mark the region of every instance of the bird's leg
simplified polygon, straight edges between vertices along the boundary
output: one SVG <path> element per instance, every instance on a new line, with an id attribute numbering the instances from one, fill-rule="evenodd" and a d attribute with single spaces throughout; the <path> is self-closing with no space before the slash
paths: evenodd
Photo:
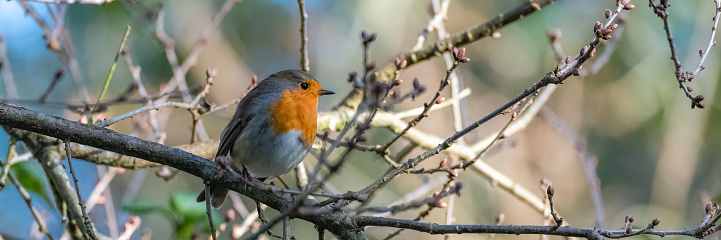
<path id="1" fill-rule="evenodd" d="M 276 177 L 282 184 L 286 189 L 291 190 L 287 184 L 278 176 L 279 177 Z"/>

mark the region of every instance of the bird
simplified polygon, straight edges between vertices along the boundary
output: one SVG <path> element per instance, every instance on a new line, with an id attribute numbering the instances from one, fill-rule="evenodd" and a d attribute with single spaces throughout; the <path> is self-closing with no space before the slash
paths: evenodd
<path id="1" fill-rule="evenodd" d="M 322 85 L 310 74 L 301 70 L 284 70 L 273 74 L 261 81 L 241 99 L 231 119 L 221 134 L 219 146 L 214 159 L 223 156 L 227 157 L 229 165 L 233 170 L 245 173 L 262 181 L 268 178 L 281 176 L 296 167 L 307 155 L 315 138 L 317 129 L 317 116 L 318 100 L 320 96 L 334 94 L 331 90 L 323 89 Z M 228 193 L 228 189 L 220 185 L 211 183 L 210 189 L 211 203 L 213 207 L 218 208 L 222 205 Z M 201 203 L 206 200 L 205 189 L 198 196 L 196 200 Z"/>

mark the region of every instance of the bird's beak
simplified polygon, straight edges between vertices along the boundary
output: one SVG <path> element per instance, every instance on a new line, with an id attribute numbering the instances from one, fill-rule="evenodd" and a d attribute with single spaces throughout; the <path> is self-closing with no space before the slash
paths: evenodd
<path id="1" fill-rule="evenodd" d="M 336 93 L 330 90 L 322 89 L 321 91 L 320 89 L 317 93 L 322 96 L 323 95 L 329 95 L 334 94 Z"/>

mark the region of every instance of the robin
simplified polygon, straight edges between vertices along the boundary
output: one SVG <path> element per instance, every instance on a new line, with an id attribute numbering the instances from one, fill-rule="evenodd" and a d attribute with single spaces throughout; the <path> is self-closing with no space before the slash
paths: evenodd
<path id="1" fill-rule="evenodd" d="M 309 73 L 299 70 L 285 70 L 271 75 L 262 81 L 254 88 L 240 101 L 232 118 L 221 134 L 220 143 L 216 156 L 227 156 L 230 167 L 237 171 L 242 171 L 253 177 L 263 180 L 285 174 L 298 165 L 307 154 L 316 136 L 317 124 L 317 109 L 319 96 L 333 94 L 335 92 L 323 88 Z M 217 208 L 222 205 L 228 193 L 228 189 L 219 185 L 210 185 L 211 204 Z M 205 201 L 205 191 L 201 191 L 196 200 L 200 202 Z"/>

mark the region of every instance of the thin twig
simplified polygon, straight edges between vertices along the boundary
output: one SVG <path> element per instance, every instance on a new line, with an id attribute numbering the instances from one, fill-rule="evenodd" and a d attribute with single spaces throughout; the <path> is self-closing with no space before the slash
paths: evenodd
<path id="1" fill-rule="evenodd" d="M 62 68 L 60 68 L 56 70 L 55 74 L 54 74 L 50 84 L 46 90 L 41 96 L 38 101 L 41 103 L 45 103 L 47 98 L 52 91 L 56 86 L 56 85 L 62 78 L 64 74 Z"/>
<path id="2" fill-rule="evenodd" d="M 438 103 L 438 99 L 439 99 L 443 89 L 449 84 L 449 80 L 450 76 L 455 68 L 457 68 L 460 62 L 454 61 L 453 65 L 446 71 L 446 77 L 442 80 L 438 90 L 433 97 L 429 102 L 424 104 L 424 108 L 422 112 L 416 116 L 413 120 L 409 122 L 405 129 L 395 136 L 392 140 L 385 144 L 381 151 L 387 150 L 391 145 L 406 133 L 413 127 L 417 125 L 422 119 L 426 117 L 428 112 L 432 106 Z"/>
<path id="3" fill-rule="evenodd" d="M 691 107 L 705 108 L 705 105 L 701 102 L 706 98 L 701 95 L 694 96 L 689 92 L 693 91 L 690 87 L 686 86 L 686 82 L 691 82 L 700 71 L 704 69 L 703 63 L 705 60 L 711 47 L 715 45 L 714 39 L 719 19 L 721 15 L 721 2 L 717 0 L 714 0 L 715 8 L 715 15 L 713 19 L 713 25 L 711 29 L 711 36 L 705 51 L 699 49 L 700 59 L 694 72 L 685 71 L 682 69 L 682 65 L 677 55 L 676 48 L 668 20 L 669 15 L 668 8 L 672 5 L 668 4 L 668 0 L 661 0 L 659 4 L 655 4 L 655 0 L 649 0 L 649 5 L 657 16 L 662 19 L 671 54 L 671 60 L 673 61 L 675 68 L 675 76 L 680 88 L 681 88 L 686 97 L 690 99 L 692 103 Z"/>
<path id="4" fill-rule="evenodd" d="M 601 37 L 607 36 L 607 34 L 594 36 L 588 46 L 584 46 L 579 55 L 573 60 L 563 65 L 559 65 L 555 69 L 548 73 L 537 83 L 526 89 L 512 100 L 460 131 L 457 132 L 432 149 L 430 149 L 414 158 L 409 160 L 400 167 L 393 169 L 370 185 L 359 191 L 361 193 L 371 193 L 398 175 L 414 167 L 423 161 L 447 149 L 461 137 L 493 118 L 497 116 L 540 89 L 550 84 L 559 84 L 571 76 L 580 74 L 579 67 L 587 60 L 591 57 L 591 53 L 600 42 Z M 620 3 L 618 7 L 612 14 L 604 26 L 608 26 L 625 7 Z"/>
<path id="5" fill-rule="evenodd" d="M 61 59 L 68 67 L 73 77 L 75 87 L 80 95 L 83 102 L 87 104 L 90 100 L 87 90 L 82 80 L 82 73 L 78 62 L 76 58 L 75 50 L 73 43 L 67 30 L 64 26 L 62 21 L 60 22 L 56 22 L 56 27 L 54 31 L 37 12 L 36 10 L 23 1 L 17 2 L 22 6 L 25 11 L 37 24 L 42 30 L 44 39 L 47 39 L 48 43 L 48 48 L 59 55 Z"/>
<path id="6" fill-rule="evenodd" d="M 209 224 L 212 238 L 214 240 L 216 240 L 216 231 L 213 220 L 212 215 L 211 200 L 210 202 L 211 196 L 210 197 L 211 188 L 209 181 L 205 185 L 205 199 L 207 199 L 206 204 L 206 213 L 208 217 Z"/>
<path id="7" fill-rule="evenodd" d="M 3 79 L 6 90 L 7 97 L 11 99 L 17 99 L 18 97 L 17 88 L 12 73 L 5 43 L 3 39 L 2 35 L 0 35 L 0 72 L 2 72 Z"/>
<path id="8" fill-rule="evenodd" d="M 308 40 L 307 31 L 307 21 L 308 15 L 305 8 L 305 4 L 304 0 L 297 0 L 300 14 L 300 34 L 301 42 L 300 55 L 301 53 L 300 65 L 302 70 L 308 72 L 310 71 L 309 60 L 308 55 L 307 44 Z"/>
<path id="9" fill-rule="evenodd" d="M 187 73 L 192 66 L 197 62 L 197 59 L 203 49 L 209 42 L 211 36 L 218 28 L 226 16 L 236 3 L 242 2 L 242 0 L 226 0 L 217 13 L 213 17 L 209 25 L 204 28 L 204 30 L 191 48 L 188 54 L 182 64 L 181 67 L 183 73 Z"/>
<path id="10" fill-rule="evenodd" d="M 422 30 L 417 39 L 416 43 L 412 49 L 412 51 L 418 51 L 422 48 L 424 44 L 428 34 L 441 27 L 443 21 L 447 16 L 447 12 L 450 0 L 445 0 L 441 6 L 440 4 L 440 9 L 435 8 L 437 1 L 432 2 L 434 3 L 433 9 L 435 13 L 432 19 L 429 21 L 427 26 Z M 440 40 L 444 40 L 441 37 Z M 443 34 L 445 35 L 445 31 Z M 440 31 L 439 34 L 440 37 Z"/>
<path id="11" fill-rule="evenodd" d="M 101 101 L 104 97 L 106 93 L 115 70 L 117 65 L 117 62 L 124 48 L 126 41 L 131 29 L 129 25 L 126 27 L 126 31 L 122 39 L 120 46 L 117 51 L 114 59 L 106 79 L 104 86 L 92 111 L 93 112 L 97 111 L 99 105 Z M 94 117 L 91 117 L 89 123 L 93 124 Z"/>
<path id="12" fill-rule="evenodd" d="M 128 220 L 125 224 L 125 230 L 121 236 L 117 239 L 120 240 L 125 240 L 130 239 L 130 238 L 134 232 L 138 229 L 141 223 L 141 219 L 139 216 L 129 215 L 127 216 Z"/>
<path id="13" fill-rule="evenodd" d="M 110 190 L 107 186 L 103 188 L 102 194 L 104 198 L 104 206 L 106 213 L 107 225 L 110 233 L 110 237 L 114 239 L 119 238 L 118 225 L 116 220 L 116 216 L 114 203 L 112 195 Z M 99 165 L 96 166 L 99 177 L 101 175 L 104 180 L 107 175 L 111 175 L 115 176 L 118 170 L 115 168 Z"/>
<path id="14" fill-rule="evenodd" d="M 5 162 L 3 166 L 1 166 L 2 168 L 2 172 L 0 175 L 0 191 L 2 191 L 5 187 L 5 185 L 6 179 L 9 174 L 10 167 L 12 166 L 13 162 L 11 161 L 16 153 L 16 140 L 11 137 L 8 141 L 8 148 Z M 2 164 L 1 160 L 0 164 Z"/>
<path id="15" fill-rule="evenodd" d="M 146 106 L 137 109 L 119 116 L 111 119 L 107 119 L 97 123 L 96 125 L 102 127 L 106 127 L 111 125 L 119 121 L 124 119 L 129 118 L 135 115 L 146 111 L 155 110 L 165 107 L 170 106 L 181 108 L 191 109 L 192 105 L 186 103 L 174 102 L 162 102 L 162 103 Z"/>
<path id="16" fill-rule="evenodd" d="M 188 103 L 192 101 L 187 84 L 185 81 L 185 73 L 182 69 L 178 63 L 178 58 L 175 51 L 175 41 L 169 36 L 167 34 L 164 29 L 165 11 L 160 10 L 157 16 L 156 31 L 156 35 L 161 42 L 163 43 L 166 56 L 173 72 L 173 77 L 175 84 L 181 92 L 184 102 Z M 167 86 L 166 89 L 172 89 L 172 86 Z"/>
<path id="17" fill-rule="evenodd" d="M 142 81 L 141 74 L 141 67 L 135 65 L 133 61 L 129 50 L 126 48 L 123 52 L 128 68 L 132 75 L 135 83 L 138 87 L 138 91 L 141 96 L 146 100 L 145 105 L 151 105 L 153 101 L 146 89 Z M 160 124 L 158 123 L 157 116 L 157 111 L 148 111 L 149 120 L 150 124 L 153 130 L 155 140 L 160 140 L 161 136 Z"/>
<path id="18" fill-rule="evenodd" d="M 87 214 L 86 208 L 84 204 L 80 194 L 78 182 L 72 163 L 70 151 L 70 141 L 66 140 L 62 142 L 64 142 L 65 148 L 68 164 L 69 169 L 73 179 L 77 197 L 78 198 L 78 202 L 81 208 L 84 221 L 84 224 L 86 228 L 86 233 L 89 238 L 96 240 L 98 239 L 94 232 L 94 228 Z"/>
<path id="19" fill-rule="evenodd" d="M 91 211 L 97 203 L 100 196 L 106 190 L 110 183 L 114 178 L 117 174 L 117 168 L 111 168 L 108 172 L 103 175 L 101 179 L 97 184 L 86 201 L 87 202 L 86 209 L 87 211 Z"/>
<path id="20" fill-rule="evenodd" d="M 572 144 L 576 150 L 580 160 L 584 167 L 586 177 L 590 187 L 591 196 L 593 200 L 596 216 L 597 226 L 600 228 L 605 228 L 605 218 L 602 195 L 600 187 L 600 180 L 596 173 L 597 159 L 588 152 L 586 141 L 573 132 L 571 130 L 555 113 L 546 107 L 542 112 L 544 119 L 560 133 Z"/>

